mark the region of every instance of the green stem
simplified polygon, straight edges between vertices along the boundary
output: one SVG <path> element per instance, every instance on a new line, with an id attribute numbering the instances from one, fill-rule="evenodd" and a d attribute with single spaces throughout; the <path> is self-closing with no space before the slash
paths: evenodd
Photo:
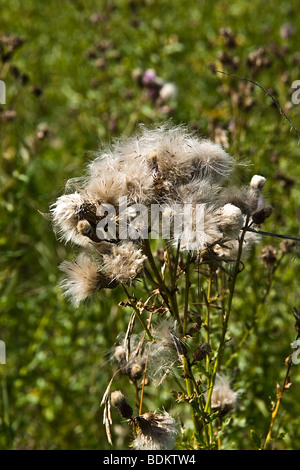
<path id="1" fill-rule="evenodd" d="M 210 271 L 210 275 L 208 280 L 208 284 L 207 297 L 205 293 L 206 292 L 203 292 L 205 300 L 206 306 L 205 327 L 205 340 L 209 345 L 210 343 L 210 303 L 212 287 L 212 274 Z M 206 359 L 206 369 L 207 373 L 209 373 L 210 365 L 209 358 L 207 354 Z"/>
<path id="2" fill-rule="evenodd" d="M 124 285 L 122 286 L 130 302 L 130 306 L 133 308 L 136 314 L 136 315 L 140 322 L 149 340 L 150 341 L 154 341 L 154 340 L 151 334 L 145 321 L 140 313 L 140 312 L 137 306 L 133 303 L 132 302 L 132 298 Z"/>
<path id="3" fill-rule="evenodd" d="M 229 289 L 229 296 L 228 300 L 227 311 L 225 311 L 223 316 L 222 333 L 217 354 L 214 365 L 209 387 L 206 405 L 205 410 L 208 413 L 211 408 L 211 398 L 217 373 L 220 367 L 226 342 L 226 339 L 225 339 L 227 331 L 229 319 L 231 311 L 233 299 L 237 277 L 239 273 L 239 269 L 246 230 L 249 222 L 249 216 L 248 216 L 239 241 L 239 246 L 237 258 L 235 265 L 234 271 Z"/>
<path id="4" fill-rule="evenodd" d="M 205 329 L 205 339 L 208 344 L 210 344 L 210 301 L 212 294 L 212 272 L 210 268 L 210 275 L 208 279 L 208 282 L 207 297 L 204 291 L 204 294 L 206 306 Z M 208 384 L 209 388 L 212 387 L 211 381 L 210 378 L 210 362 L 209 355 L 206 355 L 206 369 L 207 377 L 209 377 Z M 209 442 L 212 442 L 213 438 L 213 433 L 212 422 L 210 422 L 208 426 L 209 440 Z M 211 412 L 210 400 L 209 402 L 209 406 L 206 410 L 207 414 Z"/>
<path id="5" fill-rule="evenodd" d="M 157 281 L 160 294 L 165 302 L 166 305 L 170 312 L 177 321 L 180 332 L 182 332 L 182 328 L 180 323 L 179 314 L 176 296 L 176 290 L 174 289 L 170 290 L 166 285 L 156 265 L 152 252 L 150 244 L 148 238 L 143 241 L 143 250 L 148 259 L 150 266 L 155 277 Z"/>
<path id="6" fill-rule="evenodd" d="M 191 398 L 195 390 L 197 399 L 201 413 L 201 420 L 196 416 L 196 412 L 194 407 L 191 402 L 192 420 L 193 422 L 195 435 L 201 436 L 203 430 L 204 430 L 205 442 L 206 445 L 209 446 L 209 438 L 206 426 L 205 420 L 205 416 L 204 407 L 202 403 L 201 398 L 197 384 L 191 369 L 191 366 L 188 359 L 184 356 L 182 356 L 183 366 L 186 377 L 185 381 L 186 383 L 186 388 L 188 396 Z"/>
<path id="7" fill-rule="evenodd" d="M 148 239 L 144 239 L 142 243 L 143 247 L 143 250 L 148 259 L 148 261 L 155 276 L 160 287 L 162 287 L 164 286 L 164 282 L 154 260 L 150 244 Z"/>
<path id="8" fill-rule="evenodd" d="M 187 257 L 185 275 L 185 297 L 184 312 L 183 331 L 183 335 L 187 334 L 186 333 L 187 324 L 188 316 L 189 294 L 190 282 L 189 270 L 190 266 L 190 254 L 188 254 Z"/>
<path id="9" fill-rule="evenodd" d="M 190 255 L 188 255 L 186 271 L 184 319 L 183 328 L 180 322 L 179 311 L 177 299 L 176 278 L 177 280 L 177 270 L 179 258 L 179 246 L 178 244 L 174 267 L 171 263 L 171 255 L 169 250 L 167 248 L 168 255 L 170 274 L 171 288 L 168 288 L 157 267 L 151 250 L 149 240 L 143 240 L 143 250 L 148 259 L 152 271 L 157 281 L 159 291 L 165 302 L 170 312 L 178 323 L 178 329 L 180 333 L 185 334 L 186 330 L 187 322 L 189 299 L 189 293 L 190 281 L 189 277 Z M 194 390 L 198 398 L 199 404 L 202 414 L 202 425 L 196 414 L 196 410 L 191 402 L 192 417 L 195 433 L 200 437 L 202 429 L 205 425 L 205 419 L 204 408 L 201 399 L 196 381 L 193 375 L 188 357 L 182 356 L 182 362 L 185 375 L 186 390 L 189 397 L 193 396 Z"/>

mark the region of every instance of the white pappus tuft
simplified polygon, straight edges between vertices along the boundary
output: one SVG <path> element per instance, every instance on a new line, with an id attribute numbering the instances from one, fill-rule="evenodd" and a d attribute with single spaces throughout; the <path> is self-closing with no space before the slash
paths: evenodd
<path id="1" fill-rule="evenodd" d="M 93 263 L 85 253 L 80 253 L 75 262 L 65 261 L 61 263 L 60 268 L 66 275 L 60 282 L 60 286 L 64 291 L 64 295 L 69 298 L 75 306 L 78 306 L 80 302 L 96 292 L 100 288 L 99 281 L 100 281 L 99 274 L 99 269 L 97 265 Z"/>
<path id="2" fill-rule="evenodd" d="M 177 433 L 176 421 L 165 411 L 161 412 L 148 412 L 135 418 L 135 422 L 138 428 L 137 435 L 133 443 L 133 450 L 172 450 L 174 446 Z"/>
<path id="3" fill-rule="evenodd" d="M 50 208 L 50 215 L 55 228 L 57 230 L 59 237 L 67 242 L 71 241 L 76 244 L 82 246 L 86 246 L 90 244 L 90 240 L 78 232 L 77 227 L 79 219 L 78 212 L 81 206 L 87 202 L 80 193 L 76 192 L 73 194 L 67 194 L 59 197 L 55 203 Z"/>
<path id="4" fill-rule="evenodd" d="M 107 276 L 121 284 L 130 284 L 137 276 L 142 269 L 147 258 L 143 255 L 141 250 L 136 248 L 132 242 L 125 242 L 119 245 L 114 245 L 110 253 L 103 255 L 104 270 Z"/>
<path id="5" fill-rule="evenodd" d="M 229 380 L 225 377 L 223 375 L 217 374 L 215 383 L 211 398 L 211 404 L 212 410 L 216 411 L 219 410 L 223 414 L 227 413 L 227 412 L 236 407 L 237 401 L 238 393 L 233 391 L 230 386 Z"/>

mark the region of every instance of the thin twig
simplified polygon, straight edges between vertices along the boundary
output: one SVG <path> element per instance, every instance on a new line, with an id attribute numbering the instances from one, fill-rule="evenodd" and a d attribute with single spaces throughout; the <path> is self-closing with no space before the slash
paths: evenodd
<path id="1" fill-rule="evenodd" d="M 263 448 L 263 450 L 266 450 L 271 439 L 272 432 L 277 414 L 279 409 L 284 392 L 289 388 L 291 384 L 289 375 L 292 364 L 292 355 L 287 358 L 286 364 L 288 365 L 284 380 L 282 387 L 281 388 L 278 384 L 277 387 L 277 399 L 276 404 L 271 416 L 271 420 L 268 432 Z"/>
<path id="2" fill-rule="evenodd" d="M 146 380 L 146 376 L 148 368 L 148 363 L 150 351 L 149 351 L 147 355 L 144 371 L 142 383 L 141 395 L 140 399 L 139 414 L 140 416 L 142 413 L 143 399 L 144 395 L 144 391 Z"/>
<path id="3" fill-rule="evenodd" d="M 247 228 L 246 226 L 245 230 L 248 231 L 262 235 L 270 236 L 279 238 L 292 240 L 300 242 L 300 238 L 298 237 L 284 235 L 275 233 L 267 232 L 255 229 L 253 229 L 249 227 Z"/>

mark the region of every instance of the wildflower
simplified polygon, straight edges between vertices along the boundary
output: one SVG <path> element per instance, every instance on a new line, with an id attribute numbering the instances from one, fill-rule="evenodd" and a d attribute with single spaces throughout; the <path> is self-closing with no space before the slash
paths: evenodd
<path id="1" fill-rule="evenodd" d="M 236 37 L 233 31 L 228 27 L 223 27 L 219 29 L 220 36 L 224 39 L 225 45 L 229 48 L 235 48 L 236 46 Z"/>
<path id="2" fill-rule="evenodd" d="M 259 47 L 259 48 L 250 52 L 247 58 L 247 65 L 255 72 L 259 71 L 261 68 L 265 67 L 269 67 L 271 64 L 271 59 L 268 57 L 266 49 L 262 47 Z"/>
<path id="3" fill-rule="evenodd" d="M 212 209 L 210 205 L 215 203 L 220 188 L 219 184 L 232 170 L 232 158 L 223 150 L 221 146 L 206 139 L 199 139 L 183 126 L 176 126 L 164 125 L 155 130 L 143 129 L 140 135 L 115 141 L 111 148 L 103 152 L 88 165 L 86 176 L 76 181 L 76 193 L 61 196 L 51 207 L 50 212 L 54 226 L 62 239 L 84 246 L 91 246 L 91 242 L 98 243 L 96 232 L 96 225 L 100 218 L 98 210 L 102 205 L 109 204 L 116 207 L 121 197 L 126 197 L 129 204 L 136 203 L 143 203 L 149 207 L 152 202 L 164 202 L 167 192 L 177 200 L 187 202 L 186 193 L 193 203 L 207 203 L 206 234 L 202 243 L 208 243 L 220 233 L 211 233 L 213 223 L 212 218 Z M 124 215 L 115 211 L 115 222 Z"/>
<path id="4" fill-rule="evenodd" d="M 283 39 L 288 39 L 295 33 L 295 29 L 291 23 L 284 23 L 280 28 L 280 34 Z"/>
<path id="5" fill-rule="evenodd" d="M 159 96 L 159 93 L 164 84 L 164 80 L 160 77 L 156 75 L 156 72 L 152 69 L 148 69 L 143 73 L 141 81 L 143 87 L 146 88 L 148 97 L 154 104 L 156 103 Z"/>
<path id="6" fill-rule="evenodd" d="M 165 411 L 161 413 L 153 412 L 148 412 L 135 418 L 134 419 L 138 429 L 136 438 L 133 442 L 133 449 L 138 450 L 171 450 L 174 446 L 177 433 L 176 424 L 175 420 Z"/>
<path id="7" fill-rule="evenodd" d="M 140 87 L 147 90 L 147 95 L 149 99 L 155 105 L 162 111 L 167 109 L 162 107 L 165 103 L 176 97 L 177 93 L 177 88 L 173 83 L 167 82 L 157 75 L 154 69 L 148 69 L 144 72 L 139 69 L 135 69 L 132 73 L 133 78 Z"/>
<path id="8" fill-rule="evenodd" d="M 287 254 L 292 253 L 294 248 L 295 248 L 296 244 L 296 242 L 295 241 L 285 240 L 280 243 L 280 247 L 281 251 L 283 254 Z"/>
<path id="9" fill-rule="evenodd" d="M 193 150 L 193 163 L 195 167 L 195 176 L 200 175 L 201 178 L 206 177 L 211 178 L 214 182 L 218 182 L 228 177 L 232 170 L 233 166 L 232 157 L 218 144 L 206 139 L 200 140 L 198 143 L 195 139 L 190 139 L 189 144 Z"/>
<path id="10" fill-rule="evenodd" d="M 169 225 L 165 224 L 164 228 L 166 232 L 170 231 L 170 238 L 175 247 L 180 246 L 180 251 L 198 251 L 214 242 L 223 238 L 223 235 L 219 227 L 220 218 L 215 205 L 206 203 L 193 204 L 186 202 L 182 204 L 172 204 L 164 206 L 163 217 L 163 221 L 169 221 Z"/>
<path id="11" fill-rule="evenodd" d="M 179 241 L 181 251 L 198 251 L 207 246 L 223 238 L 223 234 L 218 225 L 219 219 L 218 214 L 214 206 L 206 204 L 198 204 L 195 209 L 194 207 L 189 208 L 185 206 L 185 212 L 183 216 L 183 225 L 177 238 L 175 235 L 175 245 L 177 245 Z M 190 221 L 189 218 L 189 213 L 190 215 Z"/>
<path id="12" fill-rule="evenodd" d="M 200 181 L 198 179 L 194 179 L 190 182 L 180 185 L 176 186 L 176 188 L 169 199 L 169 203 L 188 204 L 194 205 L 203 203 L 210 204 L 213 202 L 211 201 L 217 202 L 219 198 L 220 188 L 219 184 L 215 183 L 214 185 L 210 180 L 205 178 Z"/>
<path id="13" fill-rule="evenodd" d="M 168 318 L 160 321 L 156 326 L 153 331 L 152 337 L 156 340 L 153 344 L 153 348 L 152 356 L 157 354 L 162 356 L 166 355 L 168 350 L 172 350 L 177 352 L 179 355 L 184 354 L 185 347 L 183 343 L 180 342 L 177 331 L 177 321 L 172 318 Z"/>
<path id="14" fill-rule="evenodd" d="M 278 253 L 276 248 L 275 247 L 271 245 L 266 245 L 262 250 L 261 259 L 263 263 L 267 269 L 272 269 L 274 266 L 276 262 Z"/>
<path id="15" fill-rule="evenodd" d="M 228 379 L 221 375 L 217 374 L 215 383 L 211 398 L 211 407 L 213 411 L 220 411 L 221 414 L 224 415 L 232 409 L 236 407 L 238 394 L 231 389 Z"/>
<path id="16" fill-rule="evenodd" d="M 177 90 L 176 86 L 172 83 L 166 82 L 162 87 L 159 92 L 159 98 L 161 102 L 165 102 L 175 98 L 177 94 Z"/>
<path id="17" fill-rule="evenodd" d="M 148 69 L 144 72 L 143 77 L 143 82 L 144 84 L 149 86 L 154 84 L 161 85 L 162 85 L 163 82 L 161 78 L 157 76 L 155 70 L 153 69 Z"/>
<path id="18" fill-rule="evenodd" d="M 214 143 L 207 139 L 201 139 L 195 136 L 193 133 L 183 126 L 172 126 L 166 124 L 154 130 L 148 129 L 144 129 L 139 139 L 140 148 L 148 157 L 149 164 L 155 165 L 156 173 L 173 184 L 188 183 L 194 178 L 202 179 L 207 178 L 214 182 L 220 181 L 229 175 L 233 167 L 232 157 L 226 153 L 220 145 Z"/>
<path id="19" fill-rule="evenodd" d="M 226 51 L 220 51 L 218 54 L 218 60 L 224 65 L 233 69 L 233 70 L 237 70 L 239 66 L 240 62 L 240 58 L 238 56 L 234 56 Z"/>
<path id="20" fill-rule="evenodd" d="M 233 167 L 232 157 L 219 145 L 207 139 L 200 138 L 183 125 L 176 126 L 166 123 L 155 129 L 141 128 L 141 132 L 131 137 L 115 140 L 110 148 L 102 149 L 94 160 L 87 167 L 86 176 L 72 181 L 76 189 L 72 194 L 61 195 L 50 209 L 52 222 L 61 239 L 88 248 L 98 261 L 98 266 L 81 258 L 73 264 L 66 263 L 61 265 L 67 276 L 62 284 L 67 296 L 73 296 L 76 304 L 100 288 L 113 288 L 120 284 L 132 284 L 142 271 L 147 258 L 132 240 L 136 240 L 147 237 L 150 227 L 148 210 L 154 203 L 163 209 L 163 218 L 171 222 L 162 236 L 169 239 L 183 251 L 199 251 L 213 245 L 215 254 L 224 260 L 234 257 L 239 249 L 237 239 L 243 226 L 246 215 L 253 215 L 253 222 L 260 220 L 262 209 L 264 216 L 268 215 L 261 196 L 265 178 L 259 175 L 253 177 L 248 187 L 230 196 L 222 189 L 223 182 L 231 174 Z M 142 204 L 146 211 L 146 217 L 136 217 L 138 210 L 134 204 Z M 244 245 L 250 247 L 255 238 L 253 234 L 246 234 Z M 129 206 L 125 210 L 120 201 L 125 199 Z M 120 231 L 126 226 L 125 235 Z"/>
<path id="21" fill-rule="evenodd" d="M 262 197 L 262 191 L 264 186 L 266 182 L 266 178 L 260 175 L 254 175 L 250 181 L 249 196 L 249 202 L 250 212 L 253 217 L 253 214 L 262 210 L 263 208 L 265 211 L 265 219 L 271 214 L 270 207 L 272 206 L 268 206 L 268 209 L 264 209 L 264 201 Z"/>

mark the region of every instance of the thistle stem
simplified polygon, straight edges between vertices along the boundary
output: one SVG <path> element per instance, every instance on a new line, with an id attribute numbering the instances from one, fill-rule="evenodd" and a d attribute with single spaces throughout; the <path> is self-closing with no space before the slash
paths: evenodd
<path id="1" fill-rule="evenodd" d="M 215 361 L 213 370 L 210 382 L 205 410 L 207 413 L 211 407 L 211 398 L 217 373 L 220 367 L 226 342 L 226 336 L 230 314 L 231 312 L 233 297 L 237 278 L 239 271 L 239 267 L 241 259 L 242 252 L 244 240 L 247 228 L 249 221 L 249 216 L 248 216 L 239 241 L 239 246 L 238 253 L 235 265 L 234 271 L 229 289 L 229 296 L 228 300 L 227 311 L 225 311 L 223 316 L 222 333 L 217 354 Z"/>
<path id="2" fill-rule="evenodd" d="M 166 305 L 170 312 L 177 321 L 178 325 L 179 331 L 182 332 L 182 327 L 180 323 L 178 307 L 177 302 L 175 289 L 171 290 L 167 287 L 156 265 L 152 252 L 150 244 L 148 238 L 143 241 L 143 250 L 148 259 L 150 265 L 152 269 L 153 273 L 156 278 L 158 285 L 159 292 L 165 302 Z"/>
<path id="3" fill-rule="evenodd" d="M 188 254 L 187 257 L 185 275 L 185 297 L 184 312 L 183 331 L 183 335 L 187 334 L 186 333 L 187 324 L 188 316 L 189 294 L 190 282 L 189 270 L 190 266 L 190 254 Z"/>
<path id="4" fill-rule="evenodd" d="M 129 299 L 130 305 L 134 310 L 136 314 L 136 315 L 140 322 L 149 340 L 150 341 L 154 341 L 154 340 L 149 330 L 147 325 L 140 312 L 137 306 L 133 303 L 132 302 L 132 298 L 124 285 L 122 286 L 128 298 Z"/>

